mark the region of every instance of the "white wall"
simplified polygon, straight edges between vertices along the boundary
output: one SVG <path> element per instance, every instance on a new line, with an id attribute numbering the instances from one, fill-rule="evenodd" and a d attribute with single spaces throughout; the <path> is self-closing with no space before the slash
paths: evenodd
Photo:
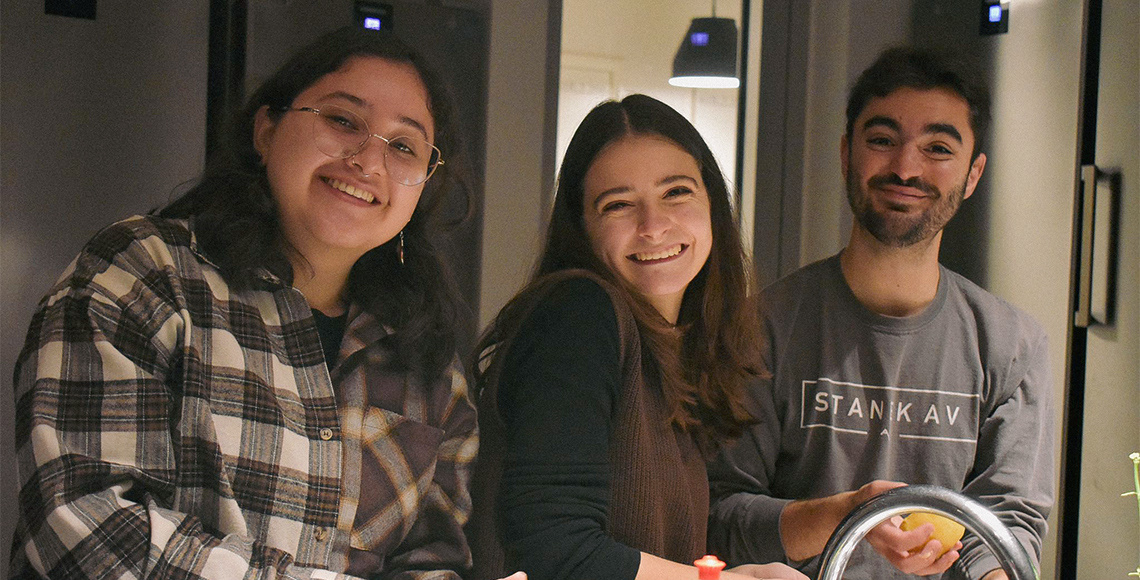
<path id="1" fill-rule="evenodd" d="M 8 557 L 16 511 L 14 465 L 12 369 L 37 301 L 87 240 L 101 225 L 163 205 L 178 184 L 196 178 L 202 168 L 205 143 L 207 3 L 162 0 L 146 2 L 100 2 L 95 21 L 44 15 L 42 2 L 4 2 L 2 9 L 2 78 L 0 82 L 2 171 L 0 209 L 0 466 L 0 557 L 0 577 L 7 577 Z"/>

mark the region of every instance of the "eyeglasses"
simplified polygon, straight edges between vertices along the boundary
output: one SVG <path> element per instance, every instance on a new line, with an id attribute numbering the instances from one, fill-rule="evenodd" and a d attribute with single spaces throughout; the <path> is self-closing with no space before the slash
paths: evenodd
<path id="1" fill-rule="evenodd" d="M 369 138 L 374 137 L 383 142 L 384 166 L 390 178 L 404 185 L 412 186 L 425 182 L 439 165 L 444 165 L 440 150 L 425 140 L 411 136 L 398 136 L 390 139 L 371 132 L 365 120 L 351 111 L 335 105 L 324 105 L 319 108 L 307 107 L 288 108 L 283 111 L 297 111 L 315 114 L 312 125 L 312 136 L 318 150 L 331 157 L 341 159 L 358 155 L 366 146 Z"/>

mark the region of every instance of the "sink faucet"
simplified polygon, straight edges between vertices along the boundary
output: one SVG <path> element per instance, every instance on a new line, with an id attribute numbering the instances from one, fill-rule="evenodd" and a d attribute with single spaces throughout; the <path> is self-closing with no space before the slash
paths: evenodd
<path id="1" fill-rule="evenodd" d="M 976 501 L 945 488 L 929 485 L 912 485 L 893 489 L 869 500 L 852 511 L 840 524 L 827 543 L 821 556 L 819 580 L 839 580 L 856 545 L 873 528 L 883 521 L 897 515 L 918 511 L 932 512 L 958 521 L 980 538 L 994 553 L 1011 580 L 1038 580 L 1038 573 L 1025 550 L 1012 533 L 995 515 Z"/>

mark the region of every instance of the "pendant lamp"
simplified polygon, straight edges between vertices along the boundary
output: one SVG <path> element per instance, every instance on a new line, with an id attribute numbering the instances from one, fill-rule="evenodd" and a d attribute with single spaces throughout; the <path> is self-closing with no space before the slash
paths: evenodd
<path id="1" fill-rule="evenodd" d="M 715 1 L 713 2 L 713 17 L 694 18 L 674 58 L 672 73 L 669 83 L 674 86 L 700 88 L 739 88 L 737 54 L 738 30 L 734 19 L 715 17 Z"/>

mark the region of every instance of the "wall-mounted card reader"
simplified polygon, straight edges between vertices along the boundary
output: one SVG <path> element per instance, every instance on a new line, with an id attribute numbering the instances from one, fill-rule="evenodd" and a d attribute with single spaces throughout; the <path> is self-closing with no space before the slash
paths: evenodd
<path id="1" fill-rule="evenodd" d="M 980 35 L 987 35 L 1000 34 L 1008 32 L 1009 26 L 1009 0 L 981 0 Z"/>
<path id="2" fill-rule="evenodd" d="M 377 30 L 383 29 L 391 31 L 393 27 L 392 16 L 392 6 L 388 4 L 358 0 L 354 4 L 354 14 L 357 25 L 370 29 Z"/>

